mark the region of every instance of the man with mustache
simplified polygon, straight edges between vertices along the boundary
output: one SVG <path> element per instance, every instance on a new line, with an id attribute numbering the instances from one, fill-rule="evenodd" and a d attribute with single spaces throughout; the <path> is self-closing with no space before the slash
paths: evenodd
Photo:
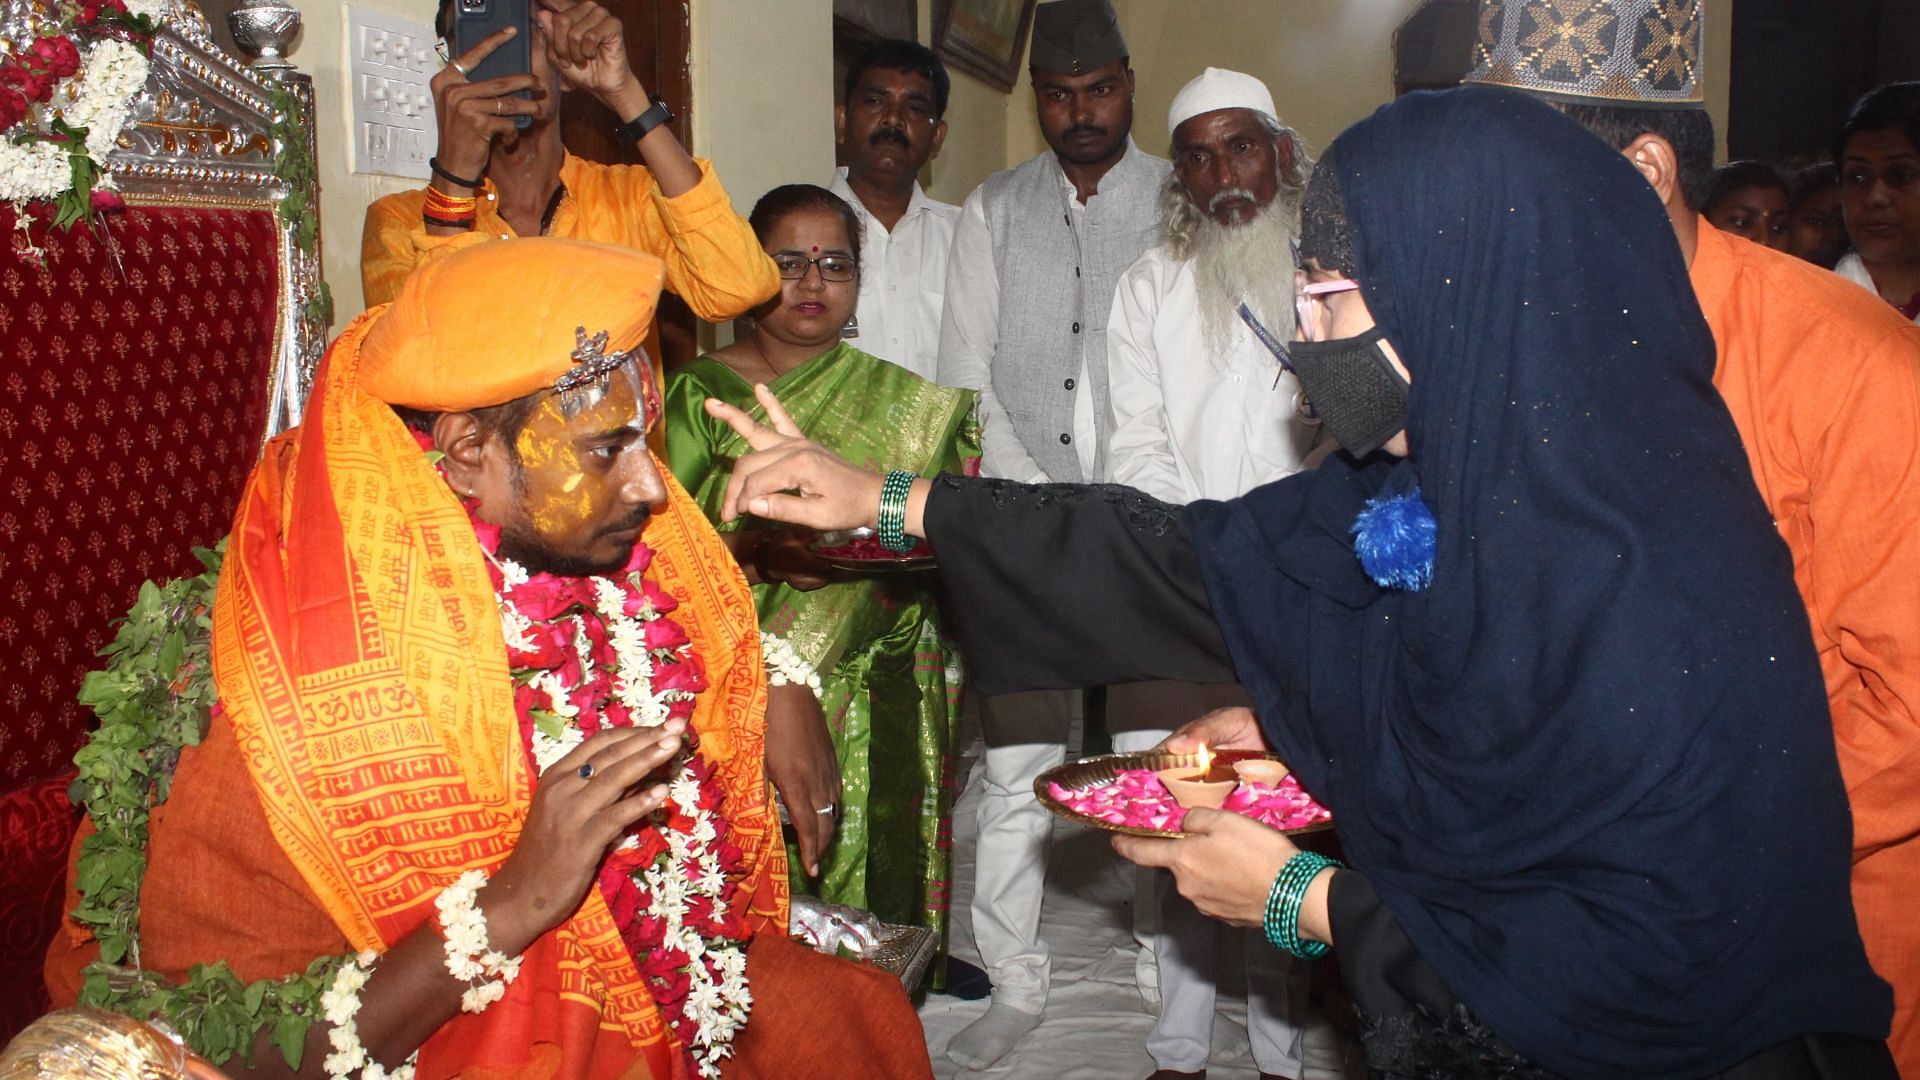
<path id="1" fill-rule="evenodd" d="M 1029 63 L 1039 122 L 1050 151 L 989 178 L 967 198 L 954 232 L 939 356 L 939 383 L 980 391 L 984 474 L 1027 482 L 1101 480 L 1106 474 L 1104 447 L 1110 422 L 1105 330 L 1119 273 L 1158 239 L 1156 200 L 1170 166 L 1136 148 L 1130 137 L 1134 80 L 1123 35 L 1109 0 L 1059 0 L 1037 7 Z M 1049 989 L 1050 957 L 1038 934 L 1051 817 L 1033 796 L 1033 778 L 1062 761 L 1078 692 L 1044 691 L 977 699 L 985 743 L 972 917 L 975 939 L 994 984 L 991 1010 L 949 1042 L 949 1057 L 972 1068 L 988 1068 L 1039 1022 Z M 1109 694 L 1108 730 L 1127 728 L 1127 690 Z M 1138 726 L 1165 726 L 1164 718 Z"/>
<path id="2" fill-rule="evenodd" d="M 1295 378 L 1268 344 L 1291 340 L 1294 327 L 1294 256 L 1301 199 L 1311 165 L 1302 138 L 1279 122 L 1271 93 L 1256 77 L 1210 67 L 1180 90 L 1169 111 L 1173 169 L 1160 193 L 1162 240 L 1121 275 L 1109 319 L 1108 360 L 1113 427 L 1108 445 L 1108 478 L 1178 506 L 1200 499 L 1229 499 L 1303 469 L 1319 432 Z M 1159 927 L 1153 940 L 1160 1014 L 1146 1045 L 1162 1080 L 1206 1075 L 1215 1005 L 1217 927 L 1180 896 L 1159 887 Z M 1247 1025 L 1254 1058 L 1262 1077 L 1302 1076 L 1307 965 L 1238 932 L 1222 931 L 1221 940 L 1246 943 Z M 1176 727 L 1213 709 L 1249 703 L 1238 687 L 1164 681 L 1127 688 L 1134 695 L 1154 694 L 1161 703 L 1155 729 L 1117 736 L 1116 747 L 1146 749 Z"/>
<path id="3" fill-rule="evenodd" d="M 927 198 L 916 177 L 938 153 L 948 130 L 943 117 L 950 91 L 949 75 L 932 51 L 913 41 L 887 39 L 866 50 L 847 71 L 843 103 L 836 110 L 836 140 L 844 162 L 827 188 L 852 205 L 862 225 L 860 286 L 856 313 L 845 334 L 856 347 L 931 380 L 936 377 L 948 255 L 959 207 Z"/>

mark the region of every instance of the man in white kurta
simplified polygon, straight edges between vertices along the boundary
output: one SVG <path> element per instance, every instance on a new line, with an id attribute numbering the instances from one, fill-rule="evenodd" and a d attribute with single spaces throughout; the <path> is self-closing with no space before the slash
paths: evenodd
<path id="1" fill-rule="evenodd" d="M 1278 123 L 1268 89 L 1251 76 L 1210 68 L 1177 94 L 1169 115 L 1174 169 L 1162 201 L 1163 242 L 1134 261 L 1117 282 L 1107 341 L 1112 425 L 1106 454 L 1110 479 L 1179 505 L 1199 499 L 1229 499 L 1304 468 L 1318 437 L 1296 380 L 1261 336 L 1283 346 L 1293 332 L 1293 242 L 1308 163 L 1301 140 Z M 1155 948 L 1160 1014 L 1146 1045 L 1161 1078 L 1200 1075 L 1208 1063 L 1215 1006 L 1217 942 L 1245 942 L 1249 1037 L 1261 1076 L 1302 1077 L 1307 964 L 1295 962 L 1256 935 L 1219 927 L 1162 883 Z M 1237 703 L 1238 689 L 1158 683 L 1168 697 L 1167 715 L 1176 717 Z M 1117 750 L 1157 742 L 1166 732 L 1133 732 L 1115 741 Z"/>
<path id="2" fill-rule="evenodd" d="M 1164 501 L 1181 504 L 1198 499 L 1227 500 L 1301 469 L 1320 431 L 1302 418 L 1304 402 L 1295 376 L 1283 370 L 1250 329 L 1237 321 L 1225 349 L 1211 351 L 1203 340 L 1193 264 L 1162 245 L 1147 252 L 1128 269 L 1118 284 L 1109 325 L 1108 353 L 1114 422 L 1107 450 L 1112 482 L 1137 488 Z"/>
<path id="3" fill-rule="evenodd" d="M 855 347 L 931 380 L 936 379 L 949 252 L 960 207 L 928 198 L 916 177 L 943 144 L 947 129 L 943 117 L 950 91 L 949 75 L 930 49 L 911 41 L 887 40 L 873 46 L 856 59 L 847 72 L 843 102 L 836 110 L 837 142 L 846 165 L 838 169 L 828 188 L 852 206 L 862 226 L 858 306 L 847 337 Z"/>

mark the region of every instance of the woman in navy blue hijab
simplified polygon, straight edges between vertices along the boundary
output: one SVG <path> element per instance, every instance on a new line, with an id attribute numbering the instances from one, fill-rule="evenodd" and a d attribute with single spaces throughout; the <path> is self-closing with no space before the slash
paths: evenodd
<path id="1" fill-rule="evenodd" d="M 1212 716 L 1185 734 L 1271 745 L 1333 812 L 1352 870 L 1320 870 L 1298 910 L 1298 936 L 1331 945 L 1366 1024 L 1370 1065 L 1391 1076 L 1886 1077 L 1890 993 L 1866 963 L 1847 892 L 1850 824 L 1808 620 L 1729 416 L 1711 384 L 1714 349 L 1663 210 L 1627 161 L 1550 108 L 1517 93 L 1471 88 L 1403 98 L 1340 136 L 1313 181 L 1302 243 L 1314 294 L 1303 324 L 1329 337 L 1294 349 L 1294 370 L 1348 454 L 1234 501 L 1172 509 L 1126 489 L 943 478 L 913 491 L 905 521 L 935 546 L 976 689 L 989 693 L 1156 678 L 1243 682 L 1257 704 L 1257 733 L 1244 713 Z M 1259 926 L 1270 884 L 1299 855 L 1287 839 L 1243 818 L 1195 811 L 1191 839 L 1127 843 L 1123 854 L 1174 870 L 1182 891 L 1212 915 Z M 760 429 L 735 478 L 743 509 L 823 529 L 874 523 L 880 483 L 798 439 Z"/>

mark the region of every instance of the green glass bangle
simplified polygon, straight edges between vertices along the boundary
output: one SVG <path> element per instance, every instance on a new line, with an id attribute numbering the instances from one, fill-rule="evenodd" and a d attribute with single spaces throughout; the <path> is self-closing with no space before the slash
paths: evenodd
<path id="1" fill-rule="evenodd" d="M 1301 851 L 1292 857 L 1275 877 L 1266 905 L 1263 928 L 1267 940 L 1275 947 L 1296 957 L 1314 959 L 1325 955 L 1329 951 L 1326 943 L 1303 940 L 1298 933 L 1299 913 L 1310 885 L 1321 870 L 1330 867 L 1339 868 L 1343 865 L 1337 860 L 1309 851 Z"/>
<path id="2" fill-rule="evenodd" d="M 892 470 L 885 476 L 876 520 L 878 541 L 887 550 L 899 552 L 910 550 L 914 545 L 905 532 L 905 512 L 915 473 L 905 470 Z"/>

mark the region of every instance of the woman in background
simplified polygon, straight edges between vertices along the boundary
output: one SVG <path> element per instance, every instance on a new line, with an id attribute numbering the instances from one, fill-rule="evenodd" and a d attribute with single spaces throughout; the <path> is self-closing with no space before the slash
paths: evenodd
<path id="1" fill-rule="evenodd" d="M 1116 838 L 1123 856 L 1166 868 L 1200 909 L 1303 957 L 1331 951 L 1361 1016 L 1369 1065 L 1387 1078 L 1891 1080 L 1889 988 L 1870 970 L 1849 896 L 1850 823 L 1821 672 L 1791 567 L 1712 378 L 1716 352 L 1663 209 L 1627 161 L 1546 104 L 1517 93 L 1469 87 L 1403 97 L 1341 135 L 1321 158 L 1302 207 L 1301 337 L 1289 361 L 1343 454 L 1235 500 L 1170 507 L 1128 488 L 952 478 L 914 482 L 902 509 L 882 502 L 882 478 L 823 454 L 765 398 L 776 430 L 758 429 L 725 402 L 708 403 L 753 439 L 728 506 L 825 528 L 895 524 L 934 543 L 975 682 L 986 694 L 1156 678 L 1242 683 L 1257 704 L 1190 724 L 1169 747 L 1272 748 L 1332 812 L 1351 870 L 1299 849 L 1284 835 L 1234 813 L 1190 810 L 1181 839 Z M 1587 177 L 1577 197 L 1551 177 Z"/>
<path id="2" fill-rule="evenodd" d="M 838 575 L 808 548 L 814 534 L 764 521 L 722 523 L 720 509 L 735 459 L 750 452 L 744 440 L 702 408 L 709 396 L 755 411 L 754 384 L 769 386 L 817 441 L 852 461 L 924 475 L 963 471 L 979 453 L 971 391 L 941 387 L 846 344 L 840 336 L 857 303 L 860 229 L 849 205 L 823 188 L 798 183 L 777 188 L 760 199 L 748 220 L 781 273 L 782 293 L 755 311 L 751 333 L 674 373 L 667 381 L 667 458 L 672 471 L 722 530 L 754 590 L 762 632 L 779 637 L 820 676 L 820 702 L 838 761 L 841 789 L 837 805 L 786 805 L 798 834 L 838 818 L 831 842 L 793 862 L 795 891 L 870 910 L 883 919 L 932 927 L 944 937 L 948 903 L 951 731 L 959 691 L 954 651 L 938 632 L 931 574 Z M 770 648 L 769 671 L 781 668 L 780 646 Z"/>
<path id="3" fill-rule="evenodd" d="M 1889 84 L 1868 93 L 1857 102 L 1842 129 L 1834 157 L 1840 171 L 1842 205 L 1853 250 L 1834 267 L 1838 273 L 1874 291 L 1910 319 L 1920 323 L 1920 81 Z"/>

